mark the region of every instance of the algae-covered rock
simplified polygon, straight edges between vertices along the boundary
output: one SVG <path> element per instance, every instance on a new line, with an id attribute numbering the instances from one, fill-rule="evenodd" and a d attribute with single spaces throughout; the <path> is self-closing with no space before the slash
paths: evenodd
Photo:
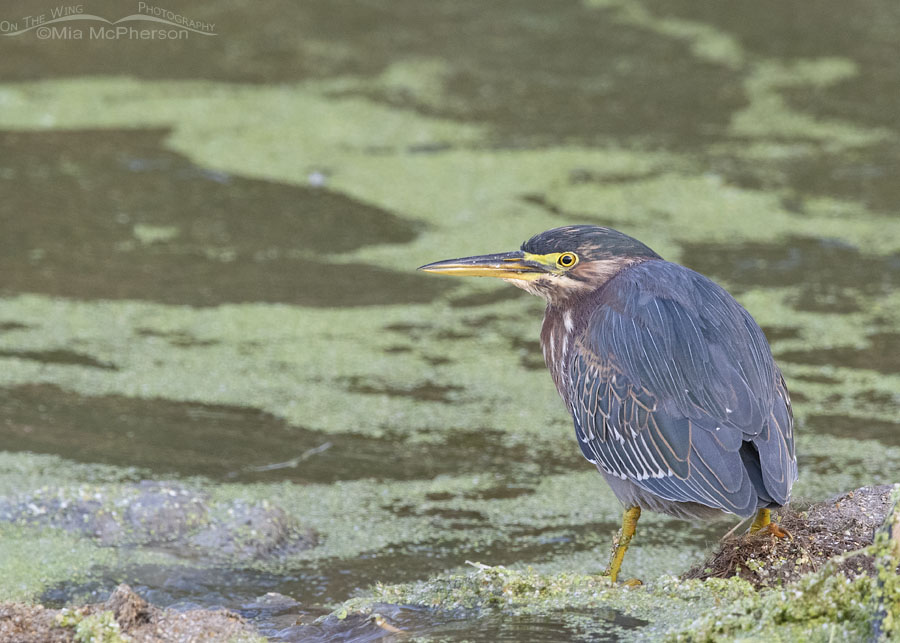
<path id="1" fill-rule="evenodd" d="M 33 526 L 52 527 L 92 538 L 101 546 L 117 547 L 125 545 L 158 546 L 219 560 L 223 558 L 257 559 L 308 549 L 317 543 L 314 531 L 302 527 L 281 508 L 268 501 L 249 502 L 238 499 L 214 503 L 206 493 L 179 483 L 143 481 L 119 486 L 81 486 L 77 488 L 44 489 L 22 498 L 0 498 L 0 521 Z"/>
<path id="2" fill-rule="evenodd" d="M 221 519 L 211 521 L 190 538 L 191 544 L 202 549 L 222 552 L 229 556 L 257 558 L 270 556 L 280 551 L 294 551 L 307 548 L 315 545 L 317 538 L 313 530 L 300 530 L 288 514 L 282 509 L 268 502 L 252 503 L 236 500 L 227 507 Z"/>
<path id="3" fill-rule="evenodd" d="M 99 544 L 109 546 L 127 544 L 158 544 L 177 540 L 191 530 L 207 522 L 207 500 L 204 494 L 189 489 L 178 483 L 144 481 L 117 489 L 88 486 L 66 489 L 60 488 L 42 489 L 26 497 L 0 500 L 0 520 L 30 525 L 54 527 L 94 538 Z"/>
<path id="4" fill-rule="evenodd" d="M 839 640 L 896 640 L 900 623 L 900 577 L 897 573 L 899 559 L 887 534 L 881 531 L 870 546 L 860 551 L 859 555 L 870 556 L 872 561 L 871 573 L 863 573 L 851 578 L 845 565 L 848 556 L 838 556 L 828 561 L 817 571 L 808 573 L 781 588 L 764 589 L 747 599 L 717 606 L 714 612 L 710 611 L 674 632 L 676 640 L 693 641 L 709 641 L 727 638 L 830 641 Z"/>
<path id="5" fill-rule="evenodd" d="M 142 481 L 136 486 L 137 495 L 128 505 L 124 514 L 127 530 L 134 534 L 135 538 L 145 538 L 152 542 L 176 541 L 198 526 L 208 522 L 206 499 L 204 495 L 177 484 L 159 484 L 149 481 Z"/>

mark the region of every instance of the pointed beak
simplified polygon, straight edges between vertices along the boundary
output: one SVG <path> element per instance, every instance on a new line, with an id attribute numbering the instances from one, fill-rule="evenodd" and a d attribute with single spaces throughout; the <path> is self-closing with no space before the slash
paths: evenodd
<path id="1" fill-rule="evenodd" d="M 435 262 L 419 267 L 421 271 L 443 274 L 465 276 L 484 276 L 505 279 L 532 280 L 547 272 L 541 263 L 528 259 L 522 250 L 504 253 L 468 257 Z"/>

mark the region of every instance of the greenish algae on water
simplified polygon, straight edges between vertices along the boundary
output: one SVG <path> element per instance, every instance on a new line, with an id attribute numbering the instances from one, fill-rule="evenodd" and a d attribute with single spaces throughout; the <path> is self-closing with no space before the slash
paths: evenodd
<path id="1" fill-rule="evenodd" d="M 34 600 L 46 587 L 63 582 L 78 582 L 89 577 L 91 570 L 98 566 L 113 566 L 120 559 L 114 551 L 100 548 L 89 540 L 68 534 L 60 530 L 39 529 L 0 524 L 0 572 L 4 581 L 0 585 L 0 601 L 19 601 Z"/>

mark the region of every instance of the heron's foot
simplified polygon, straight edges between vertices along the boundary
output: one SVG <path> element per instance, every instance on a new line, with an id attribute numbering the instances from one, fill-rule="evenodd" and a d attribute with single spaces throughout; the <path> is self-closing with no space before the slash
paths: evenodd
<path id="1" fill-rule="evenodd" d="M 771 521 L 771 509 L 760 509 L 756 517 L 750 527 L 749 533 L 754 535 L 768 533 L 775 537 L 780 538 L 790 537 L 789 532 Z"/>
<path id="2" fill-rule="evenodd" d="M 777 538 L 792 538 L 790 533 L 778 524 L 772 522 L 754 533 L 757 535 L 768 533 Z"/>
<path id="3" fill-rule="evenodd" d="M 601 577 L 609 578 L 611 583 L 614 584 L 620 585 L 624 587 L 639 587 L 643 585 L 643 581 L 639 579 L 635 578 L 631 578 L 626 580 L 618 581 L 607 571 L 602 574 L 601 573 Z"/>

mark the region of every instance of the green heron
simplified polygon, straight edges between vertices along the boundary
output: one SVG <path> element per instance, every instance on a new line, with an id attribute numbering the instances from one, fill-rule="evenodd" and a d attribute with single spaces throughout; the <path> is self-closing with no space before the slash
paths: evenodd
<path id="1" fill-rule="evenodd" d="M 665 260 L 640 241 L 609 228 L 582 225 L 557 228 L 538 234 L 523 244 L 518 251 L 448 260 L 422 266 L 420 270 L 441 274 L 498 277 L 547 300 L 541 333 L 542 356 L 573 419 L 577 441 L 585 458 L 596 466 L 626 510 L 606 574 L 615 582 L 642 508 L 684 519 L 707 519 L 728 513 L 747 518 L 756 514 L 750 532 L 767 528 L 777 535 L 784 535 L 771 521 L 770 508 L 786 505 L 797 474 L 790 396 L 764 335 L 750 314 L 724 289 L 703 275 Z"/>

